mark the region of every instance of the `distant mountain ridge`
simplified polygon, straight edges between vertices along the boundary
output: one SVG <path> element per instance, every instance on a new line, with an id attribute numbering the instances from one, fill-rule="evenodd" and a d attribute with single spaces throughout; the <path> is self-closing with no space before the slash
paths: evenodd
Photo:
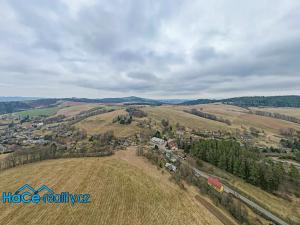
<path id="1" fill-rule="evenodd" d="M 55 106 L 59 104 L 64 101 L 78 102 L 93 103 L 99 103 L 110 104 L 108 103 L 117 104 L 134 104 L 157 105 L 162 105 L 163 103 L 157 100 L 142 98 L 137 97 L 133 96 L 129 96 L 131 97 L 115 98 L 92 99 L 82 98 L 43 98 L 34 100 L 12 101 L 8 101 L 0 102 L 0 114 L 3 114 L 16 112 L 30 109 L 38 107 L 40 108 L 45 107 L 50 107 Z"/>
<path id="2" fill-rule="evenodd" d="M 99 99 L 77 98 L 44 98 L 28 99 L 28 97 L 0 97 L 0 114 L 11 113 L 30 109 L 38 107 L 48 107 L 55 106 L 59 104 L 64 101 L 81 102 L 89 103 L 118 104 L 135 104 L 152 105 L 156 106 L 164 104 L 194 105 L 201 104 L 206 104 L 219 102 L 221 103 L 235 105 L 243 107 L 300 107 L 300 96 L 291 95 L 289 96 L 260 96 L 240 97 L 217 100 L 215 99 L 203 99 L 191 100 L 187 101 L 180 99 L 167 99 L 157 100 L 137 97 L 133 96 L 117 98 L 105 98 Z M 8 99 L 14 100 L 15 99 L 22 99 L 22 101 L 8 101 Z M 1 102 L 1 99 L 6 99 L 6 100 Z"/>
<path id="3" fill-rule="evenodd" d="M 38 97 L 29 97 L 13 96 L 7 96 L 9 97 L 4 96 L 0 96 L 0 102 L 5 102 L 20 101 L 34 100 L 41 99 Z"/>

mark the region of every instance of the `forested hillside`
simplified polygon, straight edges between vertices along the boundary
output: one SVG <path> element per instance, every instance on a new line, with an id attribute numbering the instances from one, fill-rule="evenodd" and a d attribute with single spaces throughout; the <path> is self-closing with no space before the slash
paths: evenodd
<path id="1" fill-rule="evenodd" d="M 259 96 L 255 97 L 244 97 L 225 99 L 221 101 L 224 103 L 231 104 L 240 106 L 244 107 L 248 107 L 253 106 L 251 107 L 261 106 L 268 107 L 266 106 L 273 107 L 300 107 L 300 96 L 272 96 L 266 97 L 262 96 Z"/>
<path id="2" fill-rule="evenodd" d="M 299 178 L 299 174 L 292 165 L 288 172 L 286 172 L 281 164 L 275 163 L 268 159 L 262 160 L 259 152 L 254 149 L 248 149 L 241 147 L 239 143 L 235 141 L 216 140 L 212 139 L 213 140 L 200 140 L 194 143 L 191 147 L 191 153 L 197 158 L 210 163 L 239 177 L 252 184 L 270 192 L 278 190 L 279 185 L 287 182 L 287 177 L 291 174 L 290 180 L 295 177 Z"/>
<path id="3" fill-rule="evenodd" d="M 240 97 L 225 99 L 217 100 L 201 99 L 189 101 L 182 103 L 184 105 L 189 105 L 206 104 L 211 103 L 218 102 L 226 104 L 230 104 L 239 106 L 244 107 L 300 107 L 300 96 L 271 96 L 267 97 L 263 96 L 254 96 L 252 97 Z"/>

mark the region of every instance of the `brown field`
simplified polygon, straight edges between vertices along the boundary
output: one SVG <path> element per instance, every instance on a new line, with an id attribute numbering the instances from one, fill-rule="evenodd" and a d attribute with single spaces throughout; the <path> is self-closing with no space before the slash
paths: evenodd
<path id="1" fill-rule="evenodd" d="M 88 134 L 96 134 L 103 133 L 109 130 L 113 131 L 115 136 L 120 137 L 128 137 L 133 135 L 136 133 L 138 133 L 140 128 L 137 126 L 135 121 L 128 125 L 124 125 L 112 122 L 113 118 L 119 115 L 126 114 L 128 113 L 124 110 L 117 110 L 115 111 L 98 115 L 90 117 L 76 124 L 76 126 L 87 131 Z"/>
<path id="2" fill-rule="evenodd" d="M 220 116 L 224 118 L 232 121 L 232 126 L 236 128 L 241 128 L 241 126 L 248 127 L 253 127 L 264 130 L 270 132 L 274 134 L 279 134 L 279 129 L 290 128 L 300 129 L 300 125 L 294 123 L 273 118 L 260 116 L 246 113 L 249 111 L 247 109 L 241 108 L 236 106 L 220 104 L 206 104 L 204 105 L 189 106 L 186 108 L 194 108 L 201 109 L 205 112 L 211 113 L 215 115 Z M 182 107 L 185 108 L 187 107 Z"/>
<path id="3" fill-rule="evenodd" d="M 81 103 L 71 102 L 73 103 L 65 102 L 66 103 L 62 104 L 63 108 L 62 108 L 55 114 L 58 115 L 65 115 L 67 117 L 71 117 L 76 115 L 83 111 L 85 111 L 96 107 L 100 105 L 99 104 L 95 104 Z"/>
<path id="4" fill-rule="evenodd" d="M 251 107 L 251 109 L 255 110 L 271 112 L 274 112 L 287 115 L 295 117 L 300 118 L 300 108 L 285 107 L 271 108 L 263 108 Z"/>
<path id="5" fill-rule="evenodd" d="M 191 106 L 177 106 L 180 110 L 186 109 L 190 109 L 195 108 L 202 111 L 216 115 L 225 119 L 229 119 L 232 123 L 232 125 L 226 127 L 229 127 L 242 130 L 246 128 L 247 130 L 251 127 L 265 131 L 266 136 L 256 140 L 259 144 L 270 146 L 277 146 L 281 138 L 280 133 L 281 129 L 293 128 L 299 130 L 300 130 L 300 125 L 290 122 L 273 118 L 255 115 L 247 113 L 249 110 L 236 106 L 221 104 L 215 103 L 217 104 L 207 104 Z M 208 126 L 206 129 L 210 129 Z"/>
<path id="6" fill-rule="evenodd" d="M 58 205 L 44 205 L 40 204 L 34 205 L 30 203 L 27 205 L 0 205 L 0 224 L 12 225 L 25 224 L 47 224 L 51 225 L 58 224 L 128 224 L 132 225 L 137 224 L 187 224 L 220 225 L 223 223 L 207 209 L 195 199 L 194 195 L 191 195 L 186 191 L 181 190 L 178 186 L 169 181 L 167 173 L 163 174 L 153 166 L 145 163 L 142 159 L 134 159 L 129 155 L 122 153 L 111 157 L 103 158 L 89 158 L 69 159 L 51 160 L 27 165 L 7 170 L 0 174 L 0 190 L 13 192 L 20 186 L 27 183 L 35 187 L 45 184 L 52 188 L 56 192 L 67 191 L 73 193 L 90 193 L 93 201 L 89 204 L 75 205 L 66 204 Z M 233 220 L 232 224 L 236 224 Z"/>
<path id="7" fill-rule="evenodd" d="M 4 159 L 9 156 L 10 153 L 6 153 L 8 154 L 0 154 L 0 160 Z"/>
<path id="8" fill-rule="evenodd" d="M 227 125 L 219 122 L 205 119 L 185 112 L 183 112 L 181 107 L 179 106 L 162 106 L 158 107 L 147 107 L 143 108 L 144 111 L 148 113 L 148 117 L 152 118 L 158 121 L 159 122 L 163 119 L 168 119 L 170 123 L 174 125 L 178 122 L 179 124 L 187 127 L 193 129 L 200 129 L 219 130 L 223 130 L 228 129 Z"/>

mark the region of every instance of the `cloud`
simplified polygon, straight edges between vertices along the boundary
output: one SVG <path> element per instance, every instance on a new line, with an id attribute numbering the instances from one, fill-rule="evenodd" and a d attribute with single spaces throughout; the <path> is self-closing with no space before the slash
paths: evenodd
<path id="1" fill-rule="evenodd" d="M 277 0 L 242 2 L 237 0 L 223 1 L 171 1 L 131 0 L 126 2 L 118 0 L 107 1 L 101 0 L 59 0 L 47 1 L 29 0 L 25 2 L 14 0 L 2 0 L 0 4 L 1 19 L 0 24 L 0 78 L 1 82 L 0 95 L 11 95 L 38 96 L 101 97 L 135 95 L 151 97 L 219 97 L 252 94 L 268 95 L 273 93 L 300 94 L 300 82 L 299 78 L 300 64 L 300 27 L 298 27 L 300 3 L 292 0 L 283 1 Z"/>
<path id="2" fill-rule="evenodd" d="M 198 50 L 194 52 L 194 56 L 195 60 L 201 63 L 201 62 L 205 62 L 209 60 L 220 58 L 222 58 L 226 56 L 226 55 L 221 53 L 217 53 L 215 49 L 211 47 L 202 47 L 204 48 L 199 48 Z"/>

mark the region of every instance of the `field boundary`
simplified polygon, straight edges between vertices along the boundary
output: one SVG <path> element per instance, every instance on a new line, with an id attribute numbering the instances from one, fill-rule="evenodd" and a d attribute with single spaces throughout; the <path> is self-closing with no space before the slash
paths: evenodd
<path id="1" fill-rule="evenodd" d="M 225 225 L 236 225 L 231 221 L 212 204 L 207 201 L 203 198 L 196 194 L 195 199 L 199 202 L 215 216 Z"/>

